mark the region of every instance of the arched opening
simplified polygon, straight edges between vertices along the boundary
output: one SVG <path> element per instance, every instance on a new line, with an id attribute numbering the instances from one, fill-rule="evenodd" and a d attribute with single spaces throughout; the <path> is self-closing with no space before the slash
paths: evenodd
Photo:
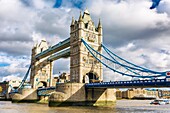
<path id="1" fill-rule="evenodd" d="M 16 86 L 12 88 L 16 89 L 19 87 Z"/>
<path id="2" fill-rule="evenodd" d="M 90 83 L 99 82 L 99 78 L 97 74 L 98 73 L 92 72 L 87 73 L 85 74 L 89 77 L 89 81 Z"/>
<path id="3" fill-rule="evenodd" d="M 38 88 L 43 88 L 47 87 L 47 82 L 41 81 L 38 83 Z"/>

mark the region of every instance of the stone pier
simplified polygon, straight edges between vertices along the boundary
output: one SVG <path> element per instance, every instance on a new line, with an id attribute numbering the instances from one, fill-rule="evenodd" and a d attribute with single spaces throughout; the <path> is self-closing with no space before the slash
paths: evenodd
<path id="1" fill-rule="evenodd" d="M 85 88 L 85 84 L 81 83 L 64 83 L 62 84 L 58 84 L 56 87 L 56 92 L 52 93 L 50 97 L 49 98 L 49 106 L 83 106 L 111 106 L 115 104 L 116 100 L 116 95 L 115 97 L 116 90 L 114 89 L 101 89 L 103 88 L 97 89 L 87 89 Z"/>
<path id="2" fill-rule="evenodd" d="M 18 92 L 20 93 L 15 93 L 10 95 L 12 99 L 12 102 L 32 102 L 30 103 L 37 102 L 39 100 L 37 94 L 37 89 L 24 88 L 26 89 L 22 89 Z"/>

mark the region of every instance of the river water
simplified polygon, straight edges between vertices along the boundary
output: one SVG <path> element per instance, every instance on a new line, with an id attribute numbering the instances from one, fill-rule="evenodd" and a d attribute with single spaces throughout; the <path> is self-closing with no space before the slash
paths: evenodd
<path id="1" fill-rule="evenodd" d="M 79 107 L 81 106 L 75 107 L 47 107 L 49 106 L 45 104 L 41 104 L 23 103 L 12 103 L 9 101 L 0 101 L 0 113 L 170 113 L 170 104 L 164 105 L 150 105 L 151 100 L 118 100 L 115 106 L 109 108 L 103 107 Z"/>

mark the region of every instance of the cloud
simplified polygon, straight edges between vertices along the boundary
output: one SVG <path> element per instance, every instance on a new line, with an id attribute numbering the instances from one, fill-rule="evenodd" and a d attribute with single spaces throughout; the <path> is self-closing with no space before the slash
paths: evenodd
<path id="1" fill-rule="evenodd" d="M 170 1 L 168 0 L 162 0 L 160 3 L 158 8 L 157 8 L 159 13 L 168 13 L 166 14 L 170 15 L 170 8 L 169 4 L 170 6 Z"/>
<path id="2" fill-rule="evenodd" d="M 18 57 L 14 56 L 16 57 L 12 56 L 7 56 L 4 54 L 0 54 L 0 62 L 5 62 L 6 64 L 10 64 L 9 65 L 1 67 L 0 70 L 0 74 L 1 78 L 0 81 L 4 79 L 4 77 L 9 76 L 8 78 L 11 76 L 15 76 L 21 78 L 25 75 L 27 70 L 30 63 L 30 59 L 27 58 L 27 56 L 19 56 L 21 57 L 17 56 Z"/>
<path id="3" fill-rule="evenodd" d="M 17 80 L 21 80 L 19 81 L 23 80 L 19 77 L 16 76 L 18 75 L 9 75 L 11 76 L 6 76 L 2 78 L 2 81 L 6 81 Z"/>
<path id="4" fill-rule="evenodd" d="M 151 1 L 145 0 L 136 1 L 132 0 L 123 0 L 118 2 L 114 2 L 111 0 L 103 1 L 105 0 L 92 1 L 88 0 L 87 4 L 96 24 L 98 18 L 101 18 L 103 27 L 103 36 L 104 44 L 120 56 L 138 65 L 149 68 L 149 69 L 158 70 L 164 71 L 169 70 L 169 65 L 168 63 L 169 55 L 165 53 L 160 53 L 160 51 L 169 51 L 170 22 L 168 6 L 165 10 L 160 3 L 159 8 L 162 8 L 162 12 L 158 9 L 150 10 Z M 111 71 L 104 71 L 104 76 L 110 75 Z M 165 0 L 164 4 L 169 4 L 169 2 Z M 154 60 L 158 58 L 160 60 Z M 115 79 L 117 78 L 112 77 Z M 122 77 L 117 77 L 120 78 Z"/>
<path id="5" fill-rule="evenodd" d="M 152 3 L 150 0 L 88 0 L 85 1 L 75 0 L 66 1 L 68 0 L 62 0 L 62 4 L 57 8 L 53 8 L 56 0 L 0 0 L 0 42 L 0 62 L 5 62 L 10 64 L 9 66 L 1 67 L 0 70 L 0 76 L 4 77 L 7 76 L 17 76 L 22 77 L 24 76 L 30 62 L 31 49 L 35 42 L 39 42 L 42 38 L 46 38 L 49 45 L 53 45 L 60 41 L 65 39 L 69 37 L 71 19 L 73 15 L 74 19 L 78 19 L 80 10 L 88 8 L 94 22 L 96 26 L 100 17 L 102 23 L 103 29 L 103 36 L 104 44 L 110 49 L 122 57 L 136 64 L 156 70 L 168 70 L 170 66 L 168 62 L 170 59 L 170 50 L 169 52 L 170 44 L 169 38 L 170 34 L 170 4 L 169 0 L 165 0 L 160 2 L 159 7 L 153 10 L 148 9 Z M 54 62 L 54 74 L 58 74 L 60 70 L 60 72 L 68 71 L 69 67 L 69 60 L 62 59 Z M 111 80 L 120 80 L 121 76 L 116 74 L 109 70 L 104 69 L 104 79 L 108 81 Z M 111 77 L 107 76 L 111 74 Z M 57 65 L 62 64 L 64 65 Z"/>
<path id="6" fill-rule="evenodd" d="M 126 42 L 139 39 L 143 39 L 143 40 L 151 38 L 162 33 L 162 34 L 168 30 L 169 32 L 170 21 L 168 15 L 165 13 L 157 13 L 154 9 L 154 11 L 149 9 L 148 7 L 149 7 L 151 3 L 147 0 L 136 1 L 132 0 L 127 0 L 116 3 L 110 0 L 105 1 L 101 0 L 97 1 L 92 1 L 94 2 L 89 1 L 89 7 L 91 14 L 92 15 L 99 18 L 100 17 L 102 21 L 104 32 L 104 42 L 113 46 L 122 46 L 123 44 L 127 44 Z"/>
<path id="7" fill-rule="evenodd" d="M 54 67 L 53 72 L 55 74 L 57 74 L 65 72 L 70 73 L 70 59 L 68 58 L 64 58 L 60 59 L 56 61 L 54 61 L 54 66 L 53 69 Z M 62 64 L 62 65 L 61 66 L 61 64 Z"/>

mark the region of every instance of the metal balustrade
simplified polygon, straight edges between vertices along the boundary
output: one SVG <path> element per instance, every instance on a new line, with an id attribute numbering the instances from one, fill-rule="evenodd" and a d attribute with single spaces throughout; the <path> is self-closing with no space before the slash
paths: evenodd
<path id="1" fill-rule="evenodd" d="M 126 81 L 114 81 L 110 82 L 94 83 L 89 83 L 85 85 L 87 89 L 88 88 L 110 88 L 108 87 L 113 88 L 125 88 L 129 87 L 127 88 L 143 87 L 166 87 L 164 86 L 169 87 L 170 85 L 170 81 L 166 81 L 166 79 L 159 79 L 155 80 L 142 80 Z"/>
<path id="2" fill-rule="evenodd" d="M 57 60 L 57 59 L 65 57 L 66 58 L 70 56 L 70 48 L 67 49 L 62 51 L 61 51 L 49 57 L 48 60 L 51 61 Z"/>

